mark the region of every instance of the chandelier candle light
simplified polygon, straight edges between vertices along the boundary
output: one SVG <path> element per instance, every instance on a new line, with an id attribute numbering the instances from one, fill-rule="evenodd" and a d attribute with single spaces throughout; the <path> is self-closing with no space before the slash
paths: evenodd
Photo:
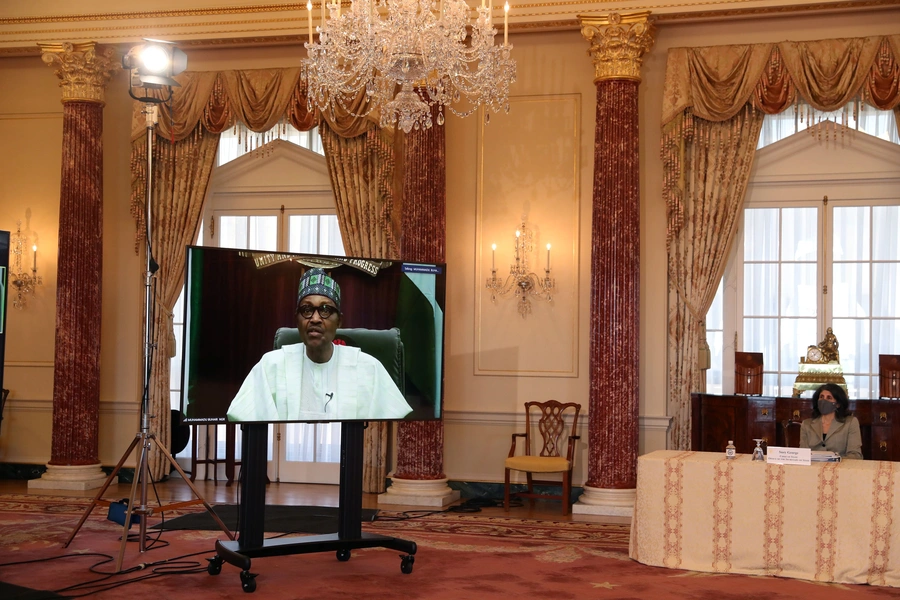
<path id="1" fill-rule="evenodd" d="M 14 258 L 12 269 L 12 285 L 18 290 L 12 305 L 18 309 L 24 309 L 27 305 L 27 295 L 34 295 L 37 286 L 42 285 L 42 276 L 37 275 L 37 244 L 32 245 L 33 259 L 33 265 L 29 276 L 22 267 L 22 258 L 26 244 L 26 236 L 21 233 L 21 219 L 17 223 L 17 230 L 12 241 L 12 251 Z"/>
<path id="2" fill-rule="evenodd" d="M 342 13 L 340 0 L 322 0 L 322 23 L 317 29 L 319 40 L 314 43 L 312 23 L 313 2 L 307 3 L 309 41 L 305 44 L 309 57 L 303 60 L 308 86 L 308 105 L 333 115 L 336 107 L 356 116 L 364 116 L 378 108 L 382 127 L 398 127 L 408 133 L 413 129 L 426 129 L 432 127 L 432 107 L 437 107 L 437 125 L 444 124 L 444 108 L 461 117 L 470 115 L 481 106 L 485 106 L 485 121 L 489 122 L 490 111 L 509 110 L 509 87 L 516 79 L 516 63 L 510 57 L 512 47 L 508 42 L 508 2 L 504 7 L 504 43 L 495 47 L 492 8 L 483 0 L 474 20 L 469 20 L 470 8 L 464 0 L 352 0 L 349 11 Z"/>
<path id="3" fill-rule="evenodd" d="M 492 274 L 486 283 L 486 287 L 491 293 L 491 302 L 496 302 L 497 295 L 503 296 L 515 290 L 515 296 L 518 300 L 518 311 L 524 319 L 532 310 L 530 299 L 534 298 L 546 301 L 552 300 L 552 293 L 555 288 L 555 280 L 550 277 L 551 268 L 550 263 L 551 243 L 546 245 L 547 255 L 544 278 L 540 278 L 528 270 L 528 253 L 533 251 L 533 235 L 531 230 L 527 229 L 523 218 L 521 226 L 515 233 L 515 262 L 510 265 L 510 272 L 505 282 L 497 277 L 497 271 L 495 263 L 496 244 L 492 244 Z"/>

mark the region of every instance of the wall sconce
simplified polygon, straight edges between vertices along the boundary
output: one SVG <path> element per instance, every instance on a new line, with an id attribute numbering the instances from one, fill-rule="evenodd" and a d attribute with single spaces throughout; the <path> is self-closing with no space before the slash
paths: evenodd
<path id="1" fill-rule="evenodd" d="M 18 309 L 24 309 L 27 304 L 27 294 L 34 296 L 36 287 L 42 284 L 42 277 L 37 274 L 37 246 L 32 244 L 33 260 L 30 276 L 22 269 L 22 258 L 26 248 L 27 238 L 21 231 L 21 219 L 17 223 L 17 231 L 11 237 L 13 260 L 11 267 L 11 283 L 16 288 L 17 294 L 13 302 L 13 306 Z"/>
<path id="2" fill-rule="evenodd" d="M 515 233 L 515 262 L 510 265 L 510 272 L 505 282 L 498 278 L 495 263 L 496 244 L 492 244 L 492 276 L 487 280 L 486 288 L 491 291 L 491 301 L 495 302 L 498 295 L 505 296 L 514 290 L 518 303 L 518 310 L 523 319 L 532 311 L 531 298 L 547 301 L 553 300 L 551 293 L 555 288 L 555 280 L 550 278 L 550 260 L 551 244 L 546 244 L 547 260 L 543 278 L 539 278 L 535 273 L 529 272 L 528 261 L 528 255 L 534 251 L 533 232 L 525 226 L 524 216 L 520 227 Z"/>

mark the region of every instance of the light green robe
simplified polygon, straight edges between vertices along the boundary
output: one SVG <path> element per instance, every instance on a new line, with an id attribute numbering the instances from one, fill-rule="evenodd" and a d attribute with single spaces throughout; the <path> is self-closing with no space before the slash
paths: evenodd
<path id="1" fill-rule="evenodd" d="M 305 347 L 303 343 L 286 346 L 266 353 L 249 373 L 227 411 L 228 421 L 237 422 L 359 420 L 376 420 L 401 419 L 412 411 L 394 382 L 378 360 L 354 347 L 336 345 L 331 360 L 336 361 L 337 384 L 335 394 L 338 404 L 338 414 L 327 414 L 313 410 L 301 397 L 303 366 Z"/>

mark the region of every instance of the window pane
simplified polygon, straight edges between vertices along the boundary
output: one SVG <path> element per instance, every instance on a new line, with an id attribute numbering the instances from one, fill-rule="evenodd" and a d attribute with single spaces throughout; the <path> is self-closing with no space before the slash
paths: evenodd
<path id="1" fill-rule="evenodd" d="M 773 261 L 778 259 L 778 249 L 779 213 L 778 209 L 747 209 L 744 213 L 744 261 Z"/>
<path id="2" fill-rule="evenodd" d="M 782 214 L 783 226 L 782 235 L 781 261 L 810 261 L 814 263 L 817 261 L 817 235 L 818 225 L 817 221 L 818 209 L 814 207 L 798 208 L 783 209 Z"/>
<path id="3" fill-rule="evenodd" d="M 752 316 L 778 316 L 778 264 L 744 264 L 744 314 Z"/>
<path id="4" fill-rule="evenodd" d="M 247 248 L 247 228 L 248 218 L 244 216 L 222 216 L 219 220 L 219 246 L 225 248 Z"/>
<path id="5" fill-rule="evenodd" d="M 804 355 L 808 346 L 816 343 L 817 320 L 813 318 L 805 318 L 803 319 L 781 319 L 781 348 L 780 371 L 796 371 L 800 357 Z"/>
<path id="6" fill-rule="evenodd" d="M 338 423 L 330 423 L 326 424 L 317 424 L 317 440 L 318 444 L 317 453 L 317 462 L 329 462 L 336 463 L 340 462 L 341 430 L 341 425 Z"/>
<path id="7" fill-rule="evenodd" d="M 707 330 L 721 330 L 724 328 L 723 321 L 723 285 L 724 281 L 720 280 L 713 302 L 706 316 L 706 326 Z"/>
<path id="8" fill-rule="evenodd" d="M 876 319 L 872 321 L 872 350 L 874 363 L 877 367 L 879 354 L 900 354 L 900 319 Z"/>
<path id="9" fill-rule="evenodd" d="M 781 373 L 780 378 L 781 384 L 779 388 L 773 391 L 772 395 L 777 395 L 783 397 L 791 397 L 793 394 L 793 386 L 798 373 L 794 372 L 789 373 Z"/>
<path id="10" fill-rule="evenodd" d="M 707 339 L 711 352 L 711 367 L 707 372 L 707 392 L 713 394 L 723 394 L 723 340 L 724 336 L 722 331 L 707 332 Z"/>
<path id="11" fill-rule="evenodd" d="M 315 459 L 313 442 L 315 433 L 315 424 L 288 424 L 285 428 L 285 433 L 284 437 L 286 460 L 290 462 L 313 462 Z"/>
<path id="12" fill-rule="evenodd" d="M 778 319 L 744 318 L 743 350 L 749 352 L 762 352 L 764 356 L 764 365 L 772 365 L 768 368 L 774 368 L 778 363 Z"/>
<path id="13" fill-rule="evenodd" d="M 835 207 L 833 214 L 833 260 L 837 261 L 852 260 L 869 260 L 870 207 L 865 206 L 861 207 Z"/>
<path id="14" fill-rule="evenodd" d="M 851 399 L 869 399 L 878 397 L 878 389 L 870 387 L 872 378 L 867 375 L 858 375 L 854 376 L 848 375 L 844 376 L 847 385 L 848 397 Z"/>
<path id="15" fill-rule="evenodd" d="M 830 290 L 832 296 L 833 316 L 838 317 L 862 317 L 869 316 L 870 297 L 869 263 L 835 263 L 833 269 L 833 283 Z"/>
<path id="16" fill-rule="evenodd" d="M 816 273 L 817 267 L 815 263 L 787 263 L 782 265 L 781 308 L 781 314 L 785 316 L 806 316 L 815 317 L 817 313 L 817 294 Z"/>
<path id="17" fill-rule="evenodd" d="M 173 328 L 175 337 L 177 352 L 175 356 L 170 359 L 170 389 L 175 390 L 180 390 L 181 384 L 182 357 L 183 329 L 183 324 L 175 324 Z"/>
<path id="18" fill-rule="evenodd" d="M 878 260 L 887 260 L 900 261 L 900 223 L 900 206 L 874 206 L 873 259 Z"/>
<path id="19" fill-rule="evenodd" d="M 340 462 L 341 427 L 339 423 L 323 423 L 317 424 L 309 423 L 307 424 L 288 424 L 285 428 L 285 452 L 287 461 L 296 462 Z"/>
<path id="20" fill-rule="evenodd" d="M 763 380 L 763 396 L 791 396 L 790 392 L 784 393 L 778 384 L 779 376 L 777 373 L 764 373 Z"/>
<path id="21" fill-rule="evenodd" d="M 870 348 L 869 327 L 870 320 L 866 319 L 835 319 L 832 326 L 835 334 L 840 344 L 839 348 L 840 360 L 844 373 L 870 373 L 869 346 Z"/>
<path id="22" fill-rule="evenodd" d="M 289 218 L 289 252 L 314 253 L 318 253 L 318 215 L 291 215 Z"/>
<path id="23" fill-rule="evenodd" d="M 900 317 L 900 263 L 874 263 L 872 276 L 873 316 L 884 317 Z"/>
<path id="24" fill-rule="evenodd" d="M 325 254 L 340 256 L 344 256 L 345 252 L 336 214 L 334 215 L 322 215 L 320 218 L 320 245 L 319 252 Z"/>
<path id="25" fill-rule="evenodd" d="M 259 250 L 276 251 L 278 247 L 277 231 L 278 221 L 278 216 L 251 216 L 249 226 L 249 249 Z"/>

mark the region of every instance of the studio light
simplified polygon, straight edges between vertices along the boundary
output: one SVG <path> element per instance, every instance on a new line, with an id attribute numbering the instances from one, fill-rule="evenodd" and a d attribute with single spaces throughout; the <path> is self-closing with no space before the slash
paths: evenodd
<path id="1" fill-rule="evenodd" d="M 187 64 L 186 54 L 171 43 L 166 41 L 145 39 L 147 43 L 132 47 L 123 58 L 123 67 L 130 71 L 130 89 L 141 88 L 157 89 L 165 87 L 180 86 L 173 76 L 185 71 Z M 143 101 L 151 101 L 148 96 L 136 98 Z"/>

